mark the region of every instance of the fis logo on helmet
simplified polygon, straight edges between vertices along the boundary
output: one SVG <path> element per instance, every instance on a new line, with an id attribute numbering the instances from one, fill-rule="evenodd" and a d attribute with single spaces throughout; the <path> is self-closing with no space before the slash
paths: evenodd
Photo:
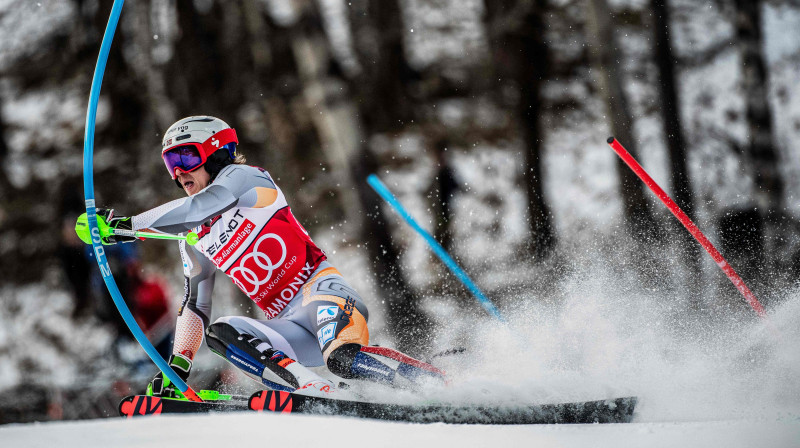
<path id="1" fill-rule="evenodd" d="M 172 136 L 176 134 L 182 133 L 188 130 L 190 126 L 186 125 L 179 125 L 181 126 L 176 126 L 169 128 L 165 134 L 165 137 L 170 136 Z"/>
<path id="2" fill-rule="evenodd" d="M 317 325 L 321 325 L 323 323 L 334 319 L 339 309 L 338 306 L 319 306 L 317 312 Z"/>

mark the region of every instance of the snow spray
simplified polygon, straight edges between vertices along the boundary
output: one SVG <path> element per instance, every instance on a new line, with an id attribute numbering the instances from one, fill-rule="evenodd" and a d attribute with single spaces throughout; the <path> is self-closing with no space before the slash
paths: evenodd
<path id="1" fill-rule="evenodd" d="M 715 247 L 685 213 L 648 174 L 623 146 L 613 137 L 609 137 L 607 142 L 616 153 L 628 166 L 651 190 L 701 245 L 744 297 L 747 302 L 760 317 L 766 318 L 766 314 L 762 305 L 740 277 Z"/>

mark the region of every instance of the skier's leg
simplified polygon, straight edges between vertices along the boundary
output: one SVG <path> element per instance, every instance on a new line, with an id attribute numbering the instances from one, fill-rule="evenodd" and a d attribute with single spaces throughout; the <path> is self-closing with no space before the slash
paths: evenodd
<path id="1" fill-rule="evenodd" d="M 285 318 L 299 324 L 315 334 L 326 365 L 331 372 L 343 378 L 357 378 L 394 384 L 403 383 L 399 380 L 400 376 L 416 384 L 424 377 L 432 377 L 444 380 L 444 373 L 434 367 L 405 355 L 395 350 L 377 347 L 369 347 L 368 314 L 367 308 L 355 290 L 350 287 L 338 271 L 327 262 L 322 264 L 300 292 L 302 300 L 293 300 L 286 312 Z"/>
<path id="2" fill-rule="evenodd" d="M 332 384 L 307 368 L 306 366 L 322 365 L 322 358 L 316 346 L 316 341 L 312 335 L 295 323 L 280 319 L 261 321 L 245 317 L 232 316 L 219 319 L 207 329 L 207 343 L 214 352 L 225 358 L 249 376 L 276 390 L 292 390 L 312 387 L 328 393 Z"/>

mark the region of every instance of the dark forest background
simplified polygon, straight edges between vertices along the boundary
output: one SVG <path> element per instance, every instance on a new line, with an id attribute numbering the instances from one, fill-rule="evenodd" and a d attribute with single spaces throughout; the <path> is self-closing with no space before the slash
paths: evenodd
<path id="1" fill-rule="evenodd" d="M 382 331 L 400 348 L 419 355 L 431 350 L 437 324 L 425 302 L 427 296 L 450 297 L 475 314 L 482 312 L 365 183 L 366 175 L 378 173 L 501 307 L 510 311 L 521 298 L 548 301 L 589 244 L 594 257 L 628 272 L 644 288 L 680 298 L 694 314 L 707 316 L 723 309 L 744 315 L 752 312 L 704 253 L 604 143 L 609 134 L 617 137 L 710 237 L 768 308 L 795 279 L 800 266 L 798 183 L 800 124 L 800 48 L 798 34 L 770 33 L 769 24 L 800 16 L 800 3 L 793 0 L 670 0 L 611 1 L 603 0 L 366 0 L 361 1 L 143 0 L 126 2 L 105 73 L 95 141 L 95 184 L 99 203 L 131 215 L 181 196 L 159 159 L 161 133 L 181 116 L 215 114 L 236 128 L 248 162 L 268 169 L 286 193 L 297 217 L 352 279 L 384 305 Z M 94 67 L 112 1 L 77 0 L 58 2 L 7 2 L 0 19 L 4 34 L 0 58 L 0 245 L 2 301 L 22 301 L 33 283 L 74 295 L 76 308 L 90 291 L 74 286 L 81 270 L 93 269 L 78 258 L 68 228 L 82 208 L 82 155 L 84 114 Z M 168 281 L 178 286 L 177 250 L 170 244 L 140 243 L 142 265 L 157 268 Z M 501 177 L 508 183 L 483 190 Z M 595 216 L 583 216 L 579 210 L 597 210 Z M 507 227 L 521 228 L 509 238 Z"/>

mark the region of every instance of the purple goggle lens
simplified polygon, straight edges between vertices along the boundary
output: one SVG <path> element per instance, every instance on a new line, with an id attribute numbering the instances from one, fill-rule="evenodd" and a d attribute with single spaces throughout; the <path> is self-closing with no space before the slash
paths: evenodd
<path id="1" fill-rule="evenodd" d="M 171 149 L 163 154 L 162 156 L 170 173 L 174 176 L 175 170 L 177 168 L 187 172 L 192 171 L 204 163 L 202 156 L 195 146 L 186 145 Z"/>

